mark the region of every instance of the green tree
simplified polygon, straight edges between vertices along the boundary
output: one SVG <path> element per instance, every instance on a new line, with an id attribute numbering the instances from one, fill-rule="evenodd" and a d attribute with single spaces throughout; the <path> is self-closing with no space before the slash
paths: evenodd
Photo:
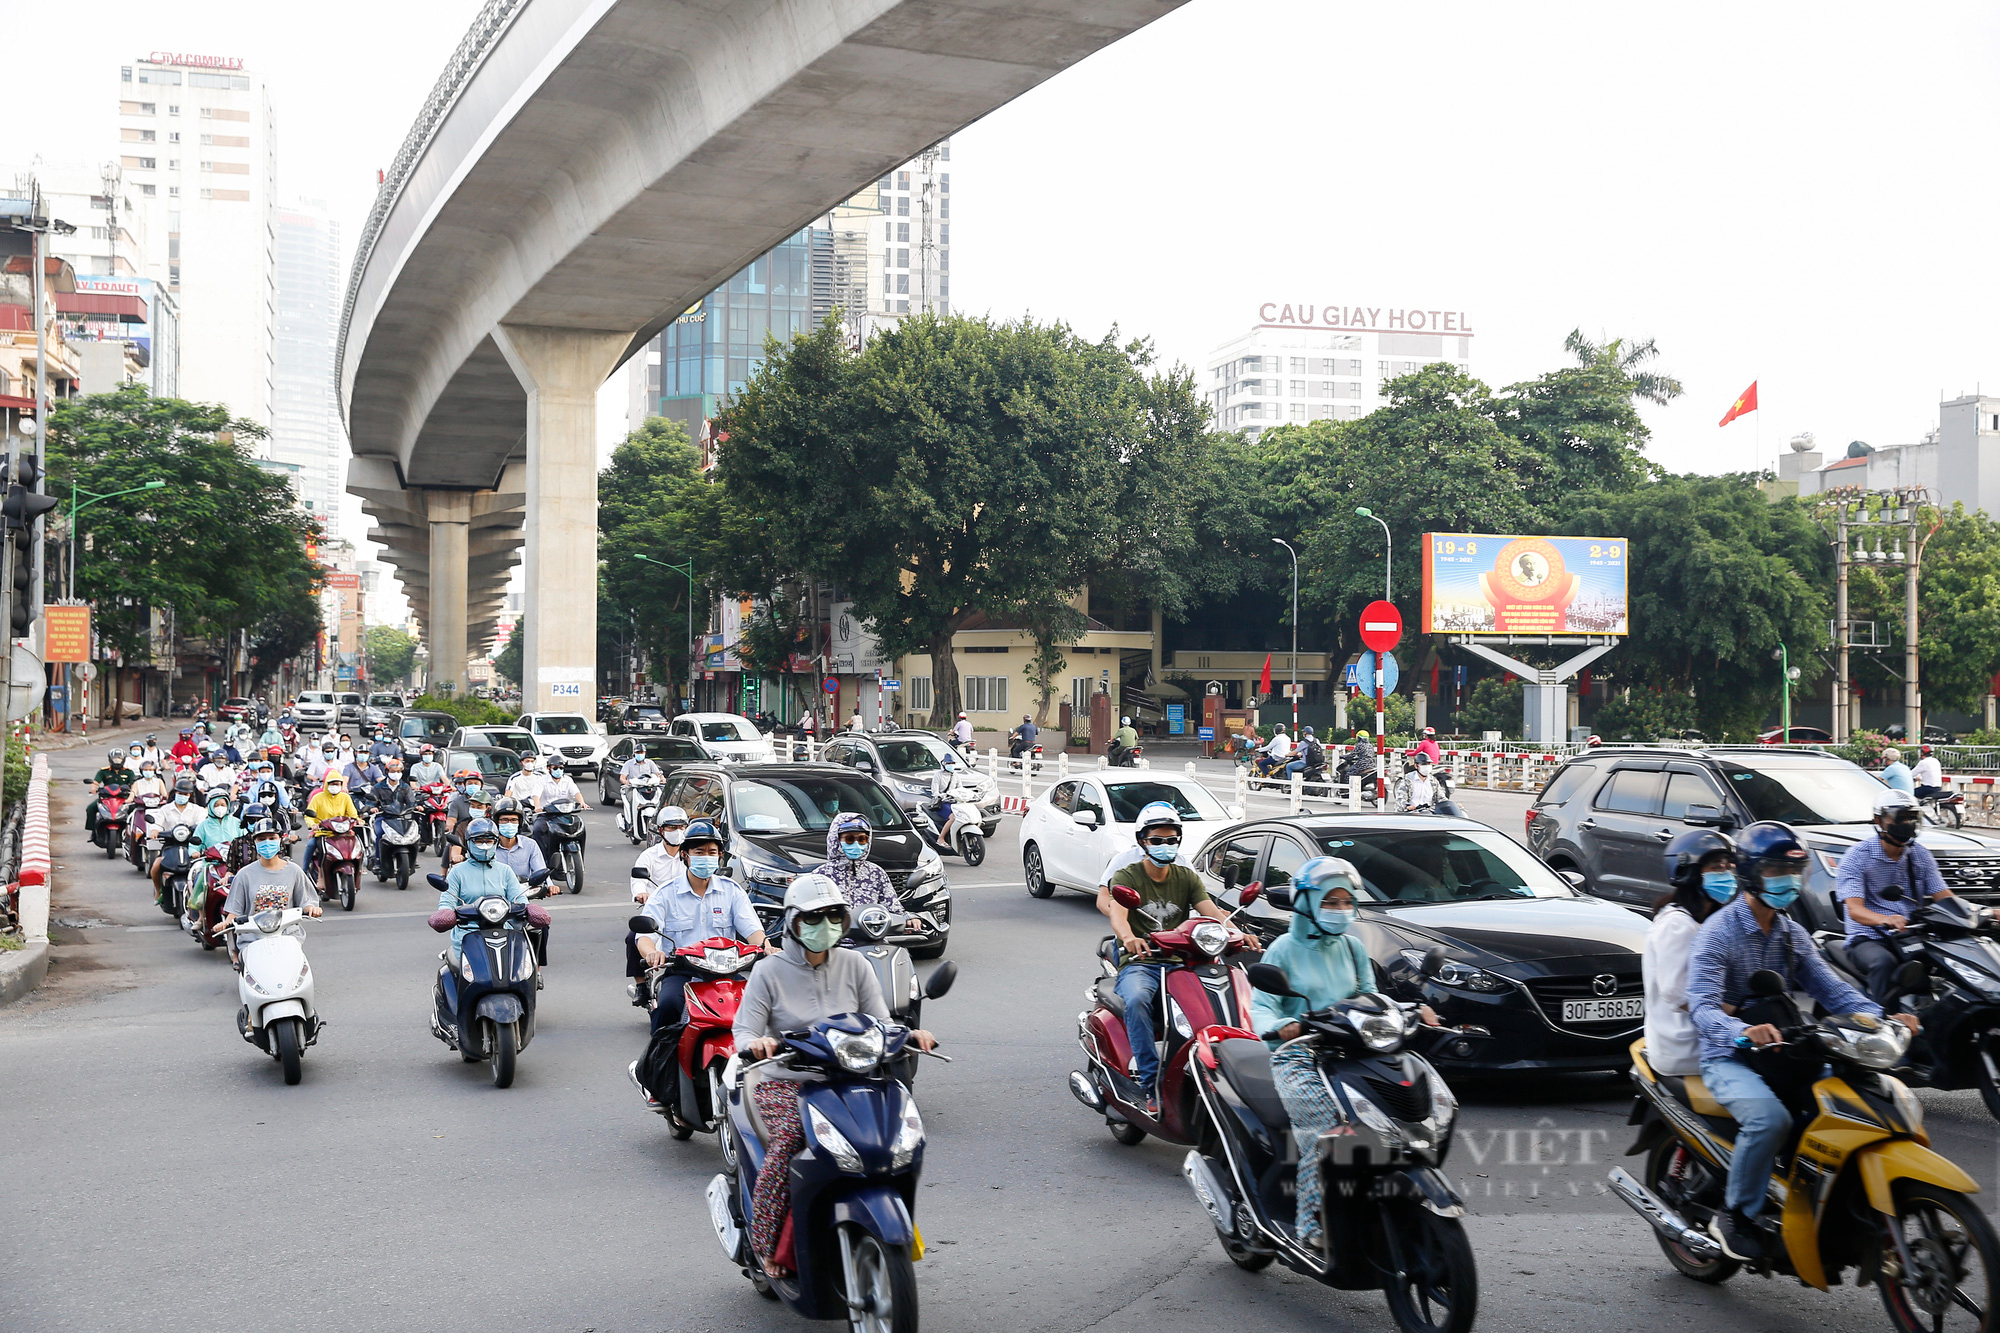
<path id="1" fill-rule="evenodd" d="M 1695 700 L 1684 692 L 1669 690 L 1652 690 L 1640 688 L 1610 700 L 1598 711 L 1592 723 L 1593 730 L 1607 739 L 1643 741 L 1678 738 L 1681 732 L 1697 727 L 1698 715 Z"/>
<path id="2" fill-rule="evenodd" d="M 368 627 L 364 639 L 364 648 L 370 679 L 381 685 L 403 680 L 410 674 L 418 641 L 401 629 L 385 625 Z"/>
<path id="3" fill-rule="evenodd" d="M 521 684 L 522 671 L 524 622 L 517 620 L 502 651 L 493 660 L 493 666 L 497 675 L 517 687 Z"/>
<path id="4" fill-rule="evenodd" d="M 1498 423 L 1531 451 L 1536 464 L 1526 486 L 1530 500 L 1549 517 L 1556 516 L 1567 499 L 1579 491 L 1627 489 L 1655 476 L 1658 470 L 1642 453 L 1651 435 L 1637 411 L 1637 398 L 1665 405 L 1683 391 L 1674 377 L 1638 368 L 1658 356 L 1653 342 L 1592 344 L 1577 329 L 1564 343 L 1580 364 L 1506 387 L 1496 402 Z"/>
<path id="5" fill-rule="evenodd" d="M 1516 676 L 1485 677 L 1475 683 L 1455 721 L 1458 732 L 1476 738 L 1486 731 L 1498 732 L 1502 737 L 1518 738 L 1522 730 L 1524 715 L 1524 692 L 1522 683 Z"/>

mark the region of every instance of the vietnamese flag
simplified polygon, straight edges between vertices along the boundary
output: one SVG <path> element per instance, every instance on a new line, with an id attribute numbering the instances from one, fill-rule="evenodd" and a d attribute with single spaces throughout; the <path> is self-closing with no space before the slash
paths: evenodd
<path id="1" fill-rule="evenodd" d="M 1753 381 L 1747 389 L 1735 401 L 1720 422 L 1718 426 L 1726 426 L 1739 417 L 1755 411 L 1758 407 L 1757 382 Z"/>
<path id="2" fill-rule="evenodd" d="M 1272 686 L 1271 677 L 1271 656 L 1268 652 L 1263 668 L 1259 688 L 1259 693 L 1267 698 L 1270 694 Z"/>

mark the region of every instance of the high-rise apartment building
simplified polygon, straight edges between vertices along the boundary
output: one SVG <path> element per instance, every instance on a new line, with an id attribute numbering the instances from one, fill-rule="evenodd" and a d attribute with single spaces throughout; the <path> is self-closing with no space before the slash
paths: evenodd
<path id="1" fill-rule="evenodd" d="M 275 151 L 273 111 L 263 81 L 235 58 L 156 51 L 119 68 L 119 162 L 128 195 L 144 218 L 149 276 L 163 283 L 180 306 L 182 397 L 224 403 L 232 413 L 268 426 L 274 417 L 276 324 Z"/>
<path id="2" fill-rule="evenodd" d="M 826 219 L 826 251 L 831 262 L 824 299 L 826 308 L 840 307 L 858 346 L 881 327 L 913 314 L 950 312 L 950 183 L 951 145 L 948 138 L 835 207 Z"/>
<path id="3" fill-rule="evenodd" d="M 1246 430 L 1252 438 L 1273 424 L 1359 418 L 1382 404 L 1382 383 L 1439 360 L 1468 372 L 1473 329 L 1462 311 L 1264 302 L 1250 330 L 1222 344 L 1206 359 L 1200 386 L 1211 403 L 1217 428 Z"/>
<path id="4" fill-rule="evenodd" d="M 320 201 L 296 200 L 275 210 L 277 327 L 274 351 L 274 394 L 269 457 L 298 468 L 289 475 L 308 514 L 320 520 L 325 539 L 338 539 L 347 449 L 336 397 L 333 363 L 342 290 L 338 225 Z"/>

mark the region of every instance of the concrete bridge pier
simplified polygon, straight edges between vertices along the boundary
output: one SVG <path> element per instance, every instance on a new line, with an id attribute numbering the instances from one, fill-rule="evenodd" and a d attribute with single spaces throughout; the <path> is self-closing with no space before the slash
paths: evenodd
<path id="1" fill-rule="evenodd" d="M 429 527 L 429 613 L 425 627 L 431 653 L 429 671 L 432 689 L 449 681 L 456 697 L 464 697 L 467 689 L 467 601 L 469 544 L 473 494 L 465 490 L 425 490 L 424 495 Z"/>

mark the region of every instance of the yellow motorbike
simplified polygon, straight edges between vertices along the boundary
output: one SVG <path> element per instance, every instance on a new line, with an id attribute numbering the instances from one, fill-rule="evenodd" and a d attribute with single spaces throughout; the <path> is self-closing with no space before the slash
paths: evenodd
<path id="1" fill-rule="evenodd" d="M 1748 1266 L 1760 1275 L 1787 1274 L 1823 1291 L 1853 1268 L 1857 1285 L 1875 1283 L 1894 1326 L 1909 1333 L 2000 1333 L 2000 1238 L 1971 1197 L 1979 1187 L 1967 1173 L 1928 1147 L 1921 1105 L 1904 1083 L 1886 1073 L 1903 1057 L 1910 1035 L 1900 1023 L 1851 1014 L 1781 1028 L 1784 1044 L 1808 1063 L 1794 1097 L 1773 1086 L 1793 1109 L 1795 1134 L 1778 1156 L 1760 1220 L 1766 1258 Z M 1650 1223 L 1670 1265 L 1695 1281 L 1720 1284 L 1746 1265 L 1728 1257 L 1706 1228 L 1722 1205 L 1736 1124 L 1696 1076 L 1662 1076 L 1650 1068 L 1640 1040 L 1631 1047 L 1638 1097 L 1630 1120 L 1640 1131 L 1627 1156 L 1644 1156 L 1643 1180 L 1618 1167 L 1610 1175 L 1611 1190 Z M 1752 977 L 1752 993 L 1768 996 L 1779 983 L 1775 972 Z M 1814 1078 L 1824 1064 L 1834 1073 Z"/>

